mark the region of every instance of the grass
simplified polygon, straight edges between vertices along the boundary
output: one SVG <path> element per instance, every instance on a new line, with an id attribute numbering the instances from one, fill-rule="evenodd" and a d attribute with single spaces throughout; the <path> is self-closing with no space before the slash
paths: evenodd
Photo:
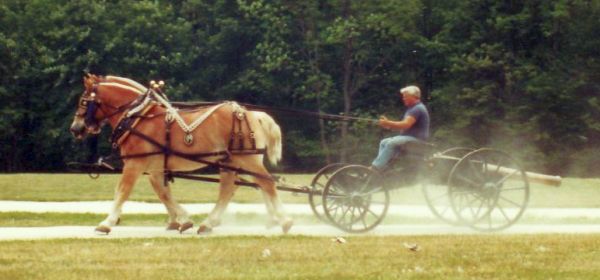
<path id="1" fill-rule="evenodd" d="M 0 200 L 49 201 L 83 201 L 112 200 L 114 189 L 120 175 L 103 175 L 95 181 L 84 174 L 0 174 Z M 529 207 L 600 207 L 600 179 L 588 179 L 566 178 L 560 188 L 532 184 Z M 0 226 L 20 227 L 25 226 L 84 225 L 95 225 L 104 218 L 106 214 L 31 213 L 7 212 L 0 214 Z M 215 203 L 219 186 L 214 183 L 202 182 L 179 179 L 171 186 L 174 196 L 182 203 Z M 415 186 L 392 191 L 392 204 L 425 204 L 424 199 L 419 187 Z M 526 215 L 519 222 L 531 224 L 599 224 L 600 218 L 561 218 L 537 220 Z M 167 218 L 165 213 L 161 215 L 123 215 L 124 225 L 163 226 Z M 159 202 L 147 179 L 141 179 L 129 200 L 152 202 Z M 440 223 L 435 219 L 417 218 L 396 213 L 388 213 L 384 223 L 391 224 L 415 224 Z M 240 203 L 262 203 L 263 199 L 259 191 L 246 187 L 240 187 L 232 201 Z M 284 203 L 308 203 L 306 195 L 294 195 L 288 192 L 279 192 Z M 312 175 L 304 174 L 286 174 L 287 182 L 308 185 L 312 179 Z M 262 223 L 265 219 L 264 215 L 246 214 L 244 217 L 236 217 L 236 220 L 245 220 Z M 310 216 L 294 216 L 296 223 L 310 223 L 317 222 L 316 217 Z M 204 215 L 192 218 L 197 223 L 203 219 Z M 245 214 L 234 214 L 238 216 Z"/>
<path id="2" fill-rule="evenodd" d="M 91 179 L 85 174 L 0 174 L 0 200 L 39 201 L 84 201 L 113 200 L 114 190 L 121 176 L 113 174 L 104 174 L 95 180 Z M 217 200 L 218 185 L 210 182 L 202 182 L 180 179 L 176 179 L 175 183 L 171 185 L 173 195 L 179 202 L 188 203 L 213 203 Z M 137 183 L 129 200 L 152 202 L 159 202 L 147 178 L 142 177 Z M 261 192 L 251 187 L 240 187 L 232 201 L 243 203 L 248 202 L 263 202 Z M 290 182 L 309 185 L 312 175 L 286 175 Z M 281 192 L 281 196 L 287 202 L 306 203 L 306 196 L 295 196 L 290 193 Z"/>
<path id="3" fill-rule="evenodd" d="M 0 241 L 0 279 L 263 279 L 596 279 L 600 272 L 600 234 L 566 235 L 561 234 L 523 235 L 504 235 L 482 234 L 477 235 L 399 236 L 348 236 L 345 244 L 332 242 L 330 237 L 280 236 L 261 237 L 249 236 L 172 238 L 98 239 L 59 239 L 16 241 Z M 1 174 L 0 179 L 0 200 L 62 201 L 111 200 L 118 175 L 103 175 L 97 180 L 90 180 L 87 175 L 69 174 Z M 560 188 L 532 185 L 530 207 L 600 207 L 600 179 L 567 178 Z M 6 212 L 0 214 L 0 227 L 73 225 L 95 226 L 106 214 L 38 213 Z M 177 180 L 172 187 L 175 198 L 184 203 L 215 203 L 218 188 L 216 184 L 182 180 Z M 166 225 L 166 214 L 127 214 L 122 216 L 122 225 L 161 226 Z M 423 197 L 417 187 L 394 190 L 392 196 L 394 203 L 423 204 Z M 130 199 L 139 201 L 159 202 L 146 179 L 141 180 Z M 251 202 L 262 202 L 262 195 L 254 189 L 241 187 L 232 201 L 244 203 Z M 265 222 L 264 215 L 246 214 L 232 214 L 236 221 Z M 280 192 L 284 203 L 307 203 L 306 196 Z M 410 219 L 390 213 L 384 223 L 417 223 L 426 221 Z M 285 175 L 289 182 L 308 184 L 313 175 Z M 299 224 L 316 222 L 316 218 L 311 216 L 294 217 Z M 416 252 L 408 250 L 402 244 L 406 242 L 419 244 L 421 250 Z M 552 222 L 569 223 L 581 223 L 581 219 L 563 220 Z M 191 217 L 197 224 L 205 215 Z M 521 221 L 528 223 L 549 223 L 549 221 Z M 600 223 L 599 219 L 590 219 L 585 223 Z M 266 248 L 271 255 L 263 255 Z"/>
<path id="4" fill-rule="evenodd" d="M 3 279 L 240 279 L 490 279 L 596 279 L 600 272 L 600 235 L 487 235 L 443 236 L 347 236 L 347 244 L 333 243 L 329 237 L 279 236 L 265 237 L 249 237 L 245 236 L 174 239 L 169 238 L 104 240 L 78 239 L 0 242 L 0 273 Z M 418 244 L 421 249 L 417 252 L 406 249 L 402 244 L 406 242 Z M 270 254 L 263 253 L 268 249 Z"/>
<path id="5" fill-rule="evenodd" d="M 112 200 L 115 187 L 120 175 L 102 175 L 98 180 L 93 180 L 84 174 L 0 174 L 0 200 L 43 201 L 81 201 Z M 565 178 L 561 187 L 551 187 L 535 184 L 531 184 L 530 207 L 600 207 L 600 179 Z M 218 184 L 178 179 L 171 187 L 174 197 L 179 201 L 185 203 L 215 203 L 217 196 Z M 392 192 L 392 199 L 393 203 L 410 204 L 423 204 L 424 200 L 419 187 L 409 187 Z M 137 184 L 129 200 L 152 202 L 159 202 L 146 178 L 142 178 Z M 248 187 L 240 187 L 232 201 L 241 203 L 262 202 L 262 196 L 259 191 Z M 301 185 L 309 185 L 313 174 L 287 174 L 283 176 L 290 182 Z M 285 203 L 307 203 L 306 195 L 296 196 L 288 192 L 279 192 L 282 199 Z"/>

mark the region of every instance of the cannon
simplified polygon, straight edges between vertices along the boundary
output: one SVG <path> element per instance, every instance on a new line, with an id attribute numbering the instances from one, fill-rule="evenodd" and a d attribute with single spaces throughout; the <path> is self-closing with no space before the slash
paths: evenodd
<path id="1" fill-rule="evenodd" d="M 421 184 L 427 206 L 435 216 L 446 222 L 454 225 L 467 226 L 479 231 L 498 231 L 509 227 L 520 219 L 529 201 L 530 183 L 536 183 L 552 186 L 559 186 L 562 180 L 561 176 L 556 176 L 524 171 L 519 162 L 505 152 L 489 148 L 473 149 L 457 147 L 440 152 L 432 152 L 433 145 L 426 143 L 417 143 L 398 152 L 399 156 L 390 164 L 390 168 L 382 171 L 376 171 L 362 165 L 334 163 L 323 168 L 314 176 L 309 195 L 309 201 L 316 216 L 345 231 L 355 233 L 368 231 L 380 224 L 388 212 L 390 197 L 389 192 L 394 189 Z"/>

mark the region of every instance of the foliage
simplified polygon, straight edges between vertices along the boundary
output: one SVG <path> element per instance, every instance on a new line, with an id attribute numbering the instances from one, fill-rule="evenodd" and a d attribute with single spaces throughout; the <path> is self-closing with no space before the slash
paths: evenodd
<path id="1" fill-rule="evenodd" d="M 72 1 L 6 0 L 0 3 L 0 113 L 3 117 L 0 127 L 0 171 L 64 170 L 67 161 L 87 161 L 109 151 L 105 138 L 76 143 L 68 131 L 76 101 L 82 89 L 81 78 L 84 72 L 125 76 L 145 83 L 152 79 L 165 79 L 172 100 L 234 100 L 278 107 L 301 109 L 375 118 L 382 113 L 400 119 L 402 107 L 394 92 L 406 84 L 418 84 L 423 90 L 424 100 L 432 111 L 433 141 L 444 146 L 490 146 L 512 151 L 529 167 L 548 172 L 581 176 L 598 175 L 599 171 L 585 166 L 594 162 L 600 143 L 600 70 L 597 19 L 600 15 L 600 2 L 581 0 L 526 1 L 390 0 L 365 1 L 331 0 L 289 1 L 285 0 Z M 368 162 L 374 155 L 380 133 L 364 124 L 339 124 L 276 116 L 284 129 L 285 148 L 284 165 L 291 170 L 305 162 L 307 166 L 338 160 Z"/>

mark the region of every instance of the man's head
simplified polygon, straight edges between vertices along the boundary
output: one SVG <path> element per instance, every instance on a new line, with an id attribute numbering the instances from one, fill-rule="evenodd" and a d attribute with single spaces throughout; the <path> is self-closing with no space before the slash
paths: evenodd
<path id="1" fill-rule="evenodd" d="M 402 96 L 403 101 L 406 106 L 411 106 L 419 102 L 420 101 L 421 93 L 420 89 L 416 86 L 412 85 L 403 88 L 399 90 L 399 92 Z"/>

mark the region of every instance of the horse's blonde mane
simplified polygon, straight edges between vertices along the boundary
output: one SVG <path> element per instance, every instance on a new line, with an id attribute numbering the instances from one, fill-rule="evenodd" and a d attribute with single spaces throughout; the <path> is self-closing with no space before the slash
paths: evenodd
<path id="1" fill-rule="evenodd" d="M 104 78 L 107 80 L 119 81 L 116 83 L 124 84 L 128 84 L 134 88 L 141 92 L 144 92 L 148 89 L 139 83 L 131 79 L 127 78 L 120 77 L 116 76 L 109 75 Z"/>
<path id="2" fill-rule="evenodd" d="M 134 92 L 135 93 L 138 95 L 139 95 L 143 94 L 138 90 L 136 88 L 118 83 L 114 82 L 102 82 L 98 84 L 101 85 L 115 87 L 123 89 Z"/>

